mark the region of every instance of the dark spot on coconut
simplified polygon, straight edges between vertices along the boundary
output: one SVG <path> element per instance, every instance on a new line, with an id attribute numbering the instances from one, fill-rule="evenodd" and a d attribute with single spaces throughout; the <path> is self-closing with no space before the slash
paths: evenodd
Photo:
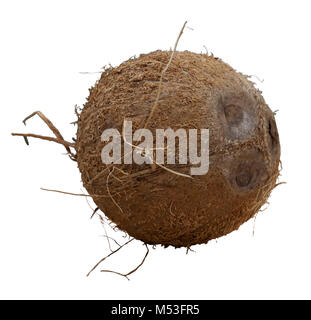
<path id="1" fill-rule="evenodd" d="M 236 178 L 236 182 L 239 187 L 245 187 L 250 183 L 252 176 L 251 171 L 250 173 L 247 169 L 246 171 L 239 172 Z"/>
<path id="2" fill-rule="evenodd" d="M 268 173 L 264 162 L 263 153 L 259 149 L 255 149 L 246 151 L 246 150 L 237 157 L 228 157 L 224 165 L 228 168 L 224 172 L 224 176 L 228 176 L 231 186 L 239 192 L 242 192 L 254 189 L 260 185 L 265 184 L 268 178 Z"/>
<path id="3" fill-rule="evenodd" d="M 272 118 L 271 117 L 268 121 L 267 132 L 268 130 L 268 145 L 271 151 L 272 156 L 275 157 L 279 157 L 280 150 L 279 137 L 277 127 L 274 119 Z"/>
<path id="4" fill-rule="evenodd" d="M 269 122 L 268 127 L 268 131 L 271 139 L 272 147 L 276 147 L 274 146 L 278 145 L 279 141 L 278 133 L 275 121 L 274 119 L 270 119 Z"/>
<path id="5" fill-rule="evenodd" d="M 240 140 L 244 139 L 249 138 L 257 124 L 257 116 L 255 110 L 255 102 L 253 97 L 246 92 L 242 91 L 243 92 L 230 92 L 226 95 L 219 98 L 217 110 L 221 125 L 223 127 L 224 135 L 227 139 L 232 140 Z"/>
<path id="6" fill-rule="evenodd" d="M 230 126 L 238 126 L 243 120 L 243 112 L 242 108 L 236 105 L 230 104 L 224 108 L 224 113 L 227 121 Z"/>

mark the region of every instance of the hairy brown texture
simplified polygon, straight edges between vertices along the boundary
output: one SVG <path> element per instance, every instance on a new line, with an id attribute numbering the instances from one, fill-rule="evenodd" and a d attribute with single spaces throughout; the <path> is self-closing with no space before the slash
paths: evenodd
<path id="1" fill-rule="evenodd" d="M 96 204 L 120 229 L 125 231 L 131 236 L 150 244 L 172 245 L 178 247 L 204 243 L 233 231 L 254 215 L 267 200 L 276 183 L 279 173 L 280 147 L 278 134 L 273 113 L 266 104 L 261 94 L 245 76 L 237 72 L 227 64 L 212 56 L 187 52 L 176 52 L 171 64 L 163 76 L 162 88 L 157 107 L 148 123 L 148 128 L 155 134 L 155 129 L 210 128 L 210 161 L 209 172 L 202 176 L 195 176 L 191 179 L 174 174 L 158 166 L 152 168 L 148 165 L 104 165 L 101 160 L 101 151 L 105 144 L 101 140 L 101 133 L 108 128 L 117 128 L 121 133 L 124 119 L 132 120 L 134 130 L 144 127 L 152 109 L 157 95 L 160 77 L 171 56 L 171 52 L 156 51 L 125 62 L 116 68 L 107 69 L 93 88 L 79 117 L 76 146 L 78 166 L 81 172 L 84 186 L 93 197 Z M 189 165 L 164 165 L 170 170 L 189 175 Z"/>

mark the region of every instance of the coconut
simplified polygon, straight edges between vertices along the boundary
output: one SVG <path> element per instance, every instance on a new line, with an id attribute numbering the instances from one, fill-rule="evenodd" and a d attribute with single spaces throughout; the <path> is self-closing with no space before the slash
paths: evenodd
<path id="1" fill-rule="evenodd" d="M 180 247 L 204 243 L 232 232 L 255 215 L 267 200 L 276 183 L 279 174 L 280 150 L 279 138 L 273 112 L 268 107 L 261 93 L 247 77 L 212 55 L 187 52 L 176 52 L 164 74 L 163 71 L 172 55 L 172 51 L 156 51 L 127 61 L 115 68 L 106 69 L 90 92 L 88 99 L 78 118 L 77 138 L 74 146 L 76 150 L 76 158 L 84 186 L 100 210 L 120 229 L 147 244 Z M 193 176 L 189 174 L 190 164 L 171 164 L 159 165 L 155 163 L 134 164 L 114 163 L 109 165 L 102 163 L 101 152 L 108 142 L 102 141 L 101 136 L 106 129 L 114 128 L 123 133 L 124 120 L 132 120 L 133 130 L 147 127 L 156 138 L 156 129 L 209 129 L 209 169 L 206 174 Z M 127 143 L 122 138 L 122 149 Z M 178 160 L 178 144 L 175 158 Z"/>

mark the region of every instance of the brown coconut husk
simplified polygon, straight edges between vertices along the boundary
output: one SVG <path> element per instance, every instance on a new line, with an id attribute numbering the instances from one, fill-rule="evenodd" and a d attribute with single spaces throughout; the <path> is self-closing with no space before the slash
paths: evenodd
<path id="1" fill-rule="evenodd" d="M 240 225 L 255 215 L 268 198 L 276 183 L 279 174 L 280 146 L 274 115 L 265 102 L 261 94 L 247 77 L 237 72 L 227 64 L 213 56 L 188 52 L 176 52 L 164 75 L 162 72 L 172 55 L 172 51 L 156 51 L 127 61 L 116 68 L 110 68 L 103 73 L 100 79 L 90 91 L 89 97 L 79 117 L 76 148 L 78 165 L 81 172 L 84 186 L 93 197 L 96 204 L 119 228 L 135 238 L 149 244 L 157 244 L 188 247 L 195 244 L 204 243 L 236 230 Z M 108 128 L 117 128 L 121 133 L 124 119 L 132 120 L 134 130 L 148 126 L 155 136 L 155 129 L 171 127 L 175 130 L 182 128 L 210 128 L 210 165 L 208 174 L 188 179 L 190 165 L 171 165 L 150 167 L 150 165 L 103 165 L 100 155 L 105 143 L 100 141 L 101 133 Z M 249 118 L 249 125 L 246 129 L 239 116 L 243 111 Z M 162 88 L 157 104 L 157 109 L 153 109 L 162 75 Z"/>

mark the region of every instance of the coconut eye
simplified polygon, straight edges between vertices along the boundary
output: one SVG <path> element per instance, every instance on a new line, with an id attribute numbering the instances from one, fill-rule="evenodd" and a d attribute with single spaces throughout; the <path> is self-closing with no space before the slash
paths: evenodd
<path id="1" fill-rule="evenodd" d="M 236 178 L 236 182 L 239 187 L 244 187 L 248 186 L 251 181 L 252 176 L 251 172 L 247 170 L 247 171 L 242 172 L 238 174 Z"/>
<path id="2" fill-rule="evenodd" d="M 252 135 L 255 128 L 258 122 L 258 117 L 256 113 L 256 102 L 253 96 L 247 92 L 241 91 L 236 91 L 231 91 L 227 92 L 222 96 L 220 96 L 217 106 L 218 117 L 225 137 L 230 140 L 239 140 L 248 139 Z"/>
<path id="3" fill-rule="evenodd" d="M 224 113 L 228 124 L 232 126 L 238 126 L 243 120 L 244 116 L 242 108 L 240 106 L 232 104 L 228 105 L 224 108 Z"/>
<path id="4" fill-rule="evenodd" d="M 273 147 L 278 144 L 278 134 L 275 121 L 272 119 L 269 120 L 268 129 L 269 135 L 271 139 L 272 147 Z"/>
<path id="5" fill-rule="evenodd" d="M 267 131 L 267 141 L 270 152 L 273 158 L 275 158 L 279 157 L 280 149 L 279 137 L 277 127 L 274 119 L 273 118 L 269 118 L 266 129 Z"/>

